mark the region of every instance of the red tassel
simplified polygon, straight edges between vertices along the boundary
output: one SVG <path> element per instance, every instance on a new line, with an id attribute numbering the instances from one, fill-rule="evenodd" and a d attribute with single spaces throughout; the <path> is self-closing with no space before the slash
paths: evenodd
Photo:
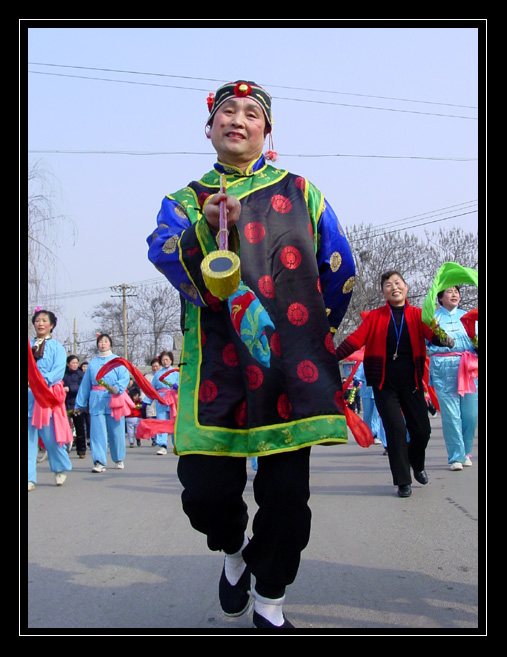
<path id="1" fill-rule="evenodd" d="M 372 433 L 368 425 L 355 413 L 347 406 L 345 406 L 345 414 L 347 425 L 351 431 L 355 440 L 360 447 L 367 448 L 372 445 L 373 445 L 374 441 Z"/>
<path id="2" fill-rule="evenodd" d="M 273 149 L 273 143 L 272 134 L 270 131 L 269 136 L 269 150 L 266 151 L 265 156 L 266 159 L 274 162 L 277 161 L 278 157 L 278 153 Z"/>
<path id="3" fill-rule="evenodd" d="M 214 102 L 214 97 L 215 99 L 214 93 L 210 92 L 208 95 L 207 100 L 208 110 L 210 113 Z"/>

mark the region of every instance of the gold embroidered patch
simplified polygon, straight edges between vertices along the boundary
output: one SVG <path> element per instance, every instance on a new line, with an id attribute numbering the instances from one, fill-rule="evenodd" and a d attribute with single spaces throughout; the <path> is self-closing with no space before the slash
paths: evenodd
<path id="1" fill-rule="evenodd" d="M 342 262 L 342 258 L 340 254 L 337 252 L 335 252 L 331 255 L 330 260 L 330 267 L 333 272 L 336 272 L 340 267 Z"/>
<path id="2" fill-rule="evenodd" d="M 178 242 L 178 235 L 174 235 L 168 239 L 164 244 L 162 248 L 162 251 L 167 254 L 171 254 L 175 252 L 177 248 Z"/>
<path id="3" fill-rule="evenodd" d="M 189 297 L 193 299 L 197 299 L 197 291 L 195 287 L 191 284 L 187 283 L 181 283 L 180 287 L 182 292 L 183 292 Z"/>
<path id="4" fill-rule="evenodd" d="M 355 282 L 355 277 L 350 277 L 344 284 L 342 290 L 344 294 L 351 292 L 354 286 Z"/>

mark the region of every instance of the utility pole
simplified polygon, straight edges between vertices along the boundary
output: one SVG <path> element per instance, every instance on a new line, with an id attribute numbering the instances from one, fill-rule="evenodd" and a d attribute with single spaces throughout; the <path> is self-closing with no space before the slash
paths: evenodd
<path id="1" fill-rule="evenodd" d="M 129 296 L 138 296 L 132 293 L 136 288 L 123 283 L 121 285 L 115 286 L 111 286 L 111 290 L 120 294 L 110 296 L 114 297 L 121 296 L 123 300 L 123 326 L 124 356 L 125 360 L 128 360 L 127 331 L 127 313 L 126 298 Z"/>
<path id="2" fill-rule="evenodd" d="M 74 322 L 73 341 L 73 354 L 77 354 L 77 335 L 76 318 L 74 318 Z"/>

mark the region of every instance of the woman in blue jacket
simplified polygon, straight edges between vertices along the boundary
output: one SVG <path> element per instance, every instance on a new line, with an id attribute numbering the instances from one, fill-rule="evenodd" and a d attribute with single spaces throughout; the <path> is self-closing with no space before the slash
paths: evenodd
<path id="1" fill-rule="evenodd" d="M 123 469 L 126 450 L 125 445 L 125 416 L 120 417 L 117 421 L 112 415 L 110 405 L 112 395 L 121 395 L 126 391 L 130 379 L 128 370 L 123 366 L 117 367 L 105 375 L 103 379 L 105 386 L 97 381 L 97 375 L 100 369 L 110 360 L 117 357 L 111 350 L 112 344 L 110 336 L 106 334 L 100 334 L 97 339 L 97 347 L 100 354 L 91 360 L 86 370 L 76 398 L 76 409 L 84 409 L 89 406 L 90 420 L 90 446 L 94 466 L 91 472 L 101 472 L 106 471 L 108 442 L 111 457 L 117 468 Z"/>
<path id="2" fill-rule="evenodd" d="M 55 485 L 62 485 L 66 478 L 66 472 L 72 470 L 72 467 L 67 450 L 62 442 L 57 441 L 54 418 L 52 412 L 48 424 L 43 423 L 41 428 L 34 427 L 34 408 L 36 404 L 32 391 L 29 386 L 28 391 L 28 491 L 34 490 L 36 481 L 36 463 L 38 448 L 38 440 L 40 436 L 47 451 L 50 468 L 55 475 Z M 32 321 L 37 335 L 31 342 L 32 352 L 38 369 L 50 388 L 61 383 L 64 375 L 66 363 L 66 355 L 65 350 L 61 344 L 52 338 L 52 333 L 57 321 L 55 315 L 50 311 L 37 309 L 33 316 Z"/>
<path id="3" fill-rule="evenodd" d="M 154 375 L 151 384 L 160 394 L 172 388 L 177 391 L 179 382 L 179 371 L 173 368 L 173 353 L 168 351 L 163 351 L 158 358 L 161 368 Z M 167 454 L 167 447 L 169 436 L 167 433 L 156 434 L 156 443 L 159 448 L 156 455 L 163 455 Z M 156 416 L 158 420 L 170 420 L 170 406 L 161 404 L 156 400 Z M 145 398 L 142 403 L 149 405 L 152 400 Z M 172 443 L 174 444 L 174 435 L 170 434 Z"/>
<path id="4" fill-rule="evenodd" d="M 470 362 L 477 363 L 476 351 L 461 321 L 465 311 L 458 308 L 460 293 L 458 287 L 452 287 L 438 293 L 437 298 L 441 306 L 434 315 L 439 325 L 454 341 L 453 348 L 428 345 L 430 357 L 430 383 L 434 388 L 439 402 L 444 438 L 448 455 L 448 461 L 451 470 L 461 470 L 472 465 L 471 455 L 475 431 L 478 420 L 478 403 L 477 380 L 474 378 L 471 390 L 464 393 L 458 391 L 458 378 L 459 368 Z"/>

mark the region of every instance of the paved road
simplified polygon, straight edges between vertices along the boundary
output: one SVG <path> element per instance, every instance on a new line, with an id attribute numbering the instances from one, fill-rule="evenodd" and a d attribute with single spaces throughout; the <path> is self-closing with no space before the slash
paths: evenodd
<path id="1" fill-rule="evenodd" d="M 478 504 L 479 457 L 475 446 L 472 467 L 456 473 L 448 470 L 439 417 L 431 419 L 433 432 L 427 452 L 428 486 L 414 485 L 411 499 L 398 498 L 381 445 L 362 450 L 352 438 L 347 446 L 317 447 L 312 450 L 312 537 L 303 557 L 297 581 L 288 589 L 285 611 L 300 633 L 359 634 L 483 634 L 479 605 Z M 82 461 L 72 452 L 73 469 L 63 487 L 56 487 L 47 460 L 38 466 L 38 483 L 35 491 L 27 494 L 28 578 L 27 621 L 22 615 L 20 634 L 46 633 L 52 627 L 55 634 L 75 633 L 81 628 L 85 634 L 178 634 L 182 635 L 252 633 L 250 616 L 232 620 L 221 615 L 217 593 L 223 555 L 207 551 L 204 537 L 192 530 L 180 506 L 180 486 L 176 473 L 177 456 L 160 457 L 146 440 L 141 447 L 127 450 L 124 471 L 109 468 L 104 474 L 93 474 L 90 454 Z M 252 493 L 253 472 L 250 468 L 246 500 L 253 513 L 255 506 Z"/>

